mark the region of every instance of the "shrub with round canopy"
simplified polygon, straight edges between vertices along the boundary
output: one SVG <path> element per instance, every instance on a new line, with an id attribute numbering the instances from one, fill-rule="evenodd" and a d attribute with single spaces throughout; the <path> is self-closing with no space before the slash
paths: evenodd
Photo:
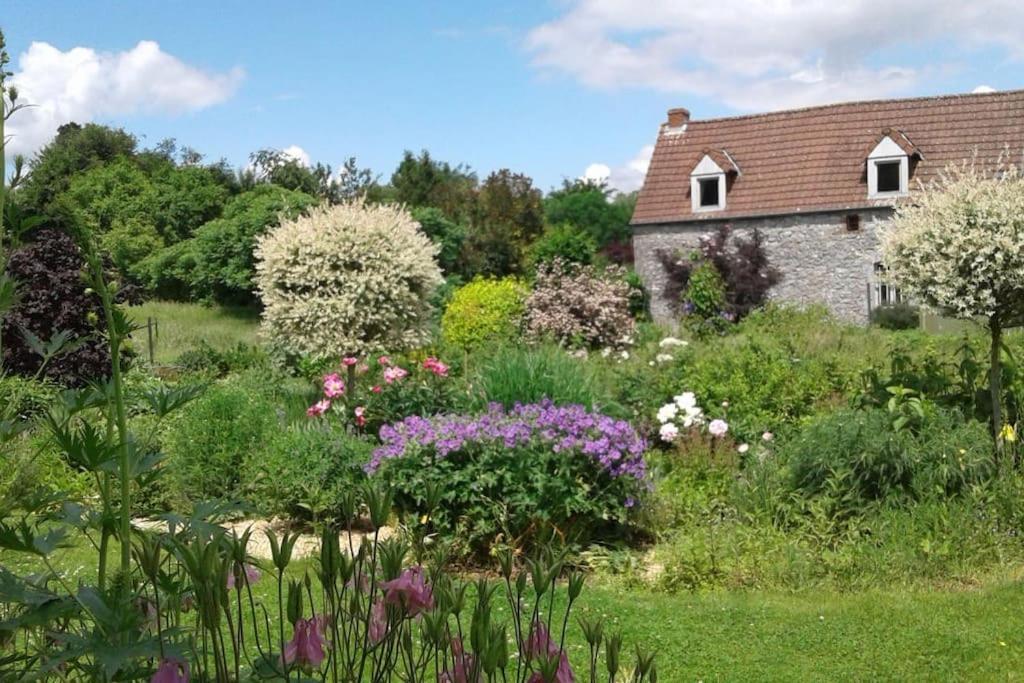
<path id="1" fill-rule="evenodd" d="M 399 205 L 368 205 L 357 201 L 313 209 L 309 214 L 286 221 L 258 240 L 256 285 L 264 307 L 263 330 L 274 348 L 289 355 L 322 359 L 369 353 L 380 349 L 397 350 L 427 342 L 432 292 L 444 281 L 436 261 L 438 249 L 419 229 L 417 222 Z"/>

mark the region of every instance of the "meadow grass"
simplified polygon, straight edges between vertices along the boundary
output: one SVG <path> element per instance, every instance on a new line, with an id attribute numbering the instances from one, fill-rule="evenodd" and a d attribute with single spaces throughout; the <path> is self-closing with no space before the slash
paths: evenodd
<path id="1" fill-rule="evenodd" d="M 240 307 L 206 306 L 192 303 L 150 301 L 130 308 L 129 313 L 136 324 L 143 327 L 132 335 L 135 347 L 140 356 L 148 360 L 149 356 L 148 336 L 145 328 L 148 318 L 154 318 L 158 324 L 158 335 L 155 339 L 154 360 L 157 365 L 171 364 L 183 351 L 196 347 L 203 342 L 218 350 L 226 350 L 234 347 L 239 343 L 256 344 L 258 335 L 259 313 L 251 309 Z"/>

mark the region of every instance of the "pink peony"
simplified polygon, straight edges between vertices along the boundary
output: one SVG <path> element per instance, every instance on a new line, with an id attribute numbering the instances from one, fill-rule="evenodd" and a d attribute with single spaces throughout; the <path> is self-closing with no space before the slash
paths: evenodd
<path id="1" fill-rule="evenodd" d="M 719 438 L 724 436 L 728 431 L 728 425 L 724 420 L 718 419 L 714 419 L 708 426 L 708 432 L 714 437 Z"/>
<path id="2" fill-rule="evenodd" d="M 347 367 L 353 366 L 358 363 L 358 359 L 354 357 L 346 357 L 342 359 L 342 364 Z"/>
<path id="3" fill-rule="evenodd" d="M 365 412 L 365 407 L 359 406 L 354 409 L 354 412 L 357 426 L 364 427 L 366 423 Z"/>
<path id="4" fill-rule="evenodd" d="M 246 578 L 246 582 L 250 585 L 254 584 L 261 577 L 261 573 L 257 567 L 246 562 L 243 566 Z M 236 576 L 237 566 L 228 572 L 227 583 L 227 588 L 230 590 L 236 587 Z"/>
<path id="5" fill-rule="evenodd" d="M 322 416 L 331 406 L 331 401 L 328 399 L 324 399 L 307 408 L 307 415 L 310 417 Z"/>
<path id="6" fill-rule="evenodd" d="M 385 355 L 381 355 L 378 359 L 378 363 L 383 366 L 390 366 L 392 362 L 389 356 Z"/>
<path id="7" fill-rule="evenodd" d="M 406 570 L 397 578 L 380 585 L 385 594 L 385 603 L 402 605 L 409 616 L 415 616 L 424 611 L 432 609 L 434 605 L 432 590 L 425 580 L 422 567 L 416 566 Z"/>
<path id="8" fill-rule="evenodd" d="M 356 368 L 356 374 L 360 375 L 364 374 L 369 371 L 369 366 L 365 363 L 361 363 Z"/>
<path id="9" fill-rule="evenodd" d="M 289 665 L 296 664 L 301 668 L 313 669 L 319 667 L 326 656 L 324 646 L 323 628 L 325 624 L 324 620 L 317 617 L 307 619 L 299 619 L 294 626 L 294 632 L 292 640 L 285 645 L 283 656 L 284 662 Z"/>
<path id="10" fill-rule="evenodd" d="M 344 395 L 345 391 L 345 383 L 337 373 L 333 373 L 323 377 L 323 388 L 324 394 L 329 400 Z"/>
<path id="11" fill-rule="evenodd" d="M 382 388 L 380 385 L 376 385 L 371 388 L 371 392 L 379 394 L 382 390 Z"/>
<path id="12" fill-rule="evenodd" d="M 392 367 L 387 367 L 384 371 L 383 376 L 386 383 L 391 384 L 402 379 L 410 373 L 401 367 L 394 366 Z"/>
<path id="13" fill-rule="evenodd" d="M 151 679 L 150 683 L 189 683 L 190 678 L 188 664 L 174 659 L 163 659 L 160 664 L 157 670 Z"/>
<path id="14" fill-rule="evenodd" d="M 440 377 L 447 377 L 449 369 L 449 366 L 434 357 L 429 357 L 423 361 L 422 367 L 427 370 Z"/>

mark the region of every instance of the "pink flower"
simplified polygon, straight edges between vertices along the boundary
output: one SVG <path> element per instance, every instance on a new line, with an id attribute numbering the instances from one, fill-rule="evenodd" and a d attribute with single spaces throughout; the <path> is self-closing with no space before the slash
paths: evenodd
<path id="1" fill-rule="evenodd" d="M 188 664 L 174 659 L 163 659 L 160 664 L 157 670 L 151 679 L 150 683 L 189 683 L 190 677 Z"/>
<path id="2" fill-rule="evenodd" d="M 559 657 L 559 665 L 554 679 L 555 683 L 574 683 L 575 679 L 566 653 L 551 639 L 546 627 L 539 620 L 534 622 L 530 635 L 525 645 L 526 654 L 528 658 L 551 657 Z M 532 675 L 527 683 L 544 683 L 544 679 L 538 671 Z"/>
<path id="3" fill-rule="evenodd" d="M 447 377 L 449 369 L 449 366 L 434 357 L 429 357 L 423 361 L 422 367 L 427 370 L 440 377 Z"/>
<path id="4" fill-rule="evenodd" d="M 369 371 L 369 366 L 365 363 L 361 363 L 356 368 L 356 374 L 360 375 L 364 374 Z"/>
<path id="5" fill-rule="evenodd" d="M 328 399 L 324 399 L 307 408 L 307 416 L 314 417 L 323 415 L 331 406 L 331 401 Z"/>
<path id="6" fill-rule="evenodd" d="M 356 421 L 357 426 L 364 427 L 366 423 L 365 414 L 365 407 L 361 406 L 357 406 L 354 410 Z"/>
<path id="7" fill-rule="evenodd" d="M 371 388 L 371 392 L 379 394 L 382 390 L 382 388 L 380 385 L 376 385 Z"/>
<path id="8" fill-rule="evenodd" d="M 261 573 L 257 567 L 251 564 L 245 563 L 242 568 L 245 573 L 246 581 L 250 586 L 261 578 Z M 227 588 L 230 590 L 235 588 L 236 584 L 236 578 L 237 566 L 228 572 L 227 583 Z"/>
<path id="9" fill-rule="evenodd" d="M 323 628 L 325 623 L 322 618 L 314 617 L 309 619 L 300 619 L 295 623 L 293 638 L 284 648 L 283 659 L 287 665 L 297 664 L 302 668 L 318 668 L 326 656 L 324 648 Z"/>
<path id="10" fill-rule="evenodd" d="M 390 604 L 398 604 L 403 606 L 409 616 L 415 616 L 420 613 L 433 608 L 434 602 L 431 587 L 426 584 L 422 567 L 416 566 L 406 570 L 397 578 L 380 585 L 385 594 L 385 603 Z"/>
<path id="11" fill-rule="evenodd" d="M 385 355 L 381 355 L 378 359 L 378 363 L 383 366 L 390 366 L 392 362 L 389 356 Z"/>
<path id="12" fill-rule="evenodd" d="M 714 437 L 719 438 L 724 436 L 728 430 L 728 425 L 724 420 L 718 419 L 714 419 L 708 426 L 708 432 Z"/>
<path id="13" fill-rule="evenodd" d="M 358 363 L 358 359 L 354 357 L 346 357 L 342 359 L 342 364 L 347 367 L 353 366 Z"/>
<path id="14" fill-rule="evenodd" d="M 388 630 L 388 618 L 385 603 L 378 599 L 371 608 L 368 636 L 370 640 L 371 644 L 376 644 L 383 640 L 387 634 Z"/>
<path id="15" fill-rule="evenodd" d="M 391 384 L 396 381 L 400 380 L 408 375 L 408 371 L 400 367 L 395 366 L 393 367 L 387 367 L 384 371 L 383 376 L 386 383 Z"/>
<path id="16" fill-rule="evenodd" d="M 328 399 L 332 399 L 341 396 L 345 393 L 345 383 L 336 372 L 323 377 L 323 386 L 324 394 Z"/>
<path id="17" fill-rule="evenodd" d="M 461 639 L 457 637 L 451 639 L 451 651 L 454 664 L 452 669 L 443 671 L 438 678 L 438 683 L 471 683 L 470 677 L 476 667 L 475 657 L 471 654 L 465 654 Z M 472 683 L 479 683 L 482 679 L 480 670 L 472 680 Z"/>

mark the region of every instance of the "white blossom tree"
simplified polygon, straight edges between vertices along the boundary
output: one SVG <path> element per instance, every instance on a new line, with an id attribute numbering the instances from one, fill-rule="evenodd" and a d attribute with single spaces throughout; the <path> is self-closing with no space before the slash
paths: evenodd
<path id="1" fill-rule="evenodd" d="M 938 180 L 914 193 L 911 199 L 897 208 L 896 215 L 882 237 L 883 262 L 891 279 L 924 304 L 958 318 L 984 319 L 991 334 L 989 385 L 993 409 L 993 428 L 998 440 L 1002 429 L 1000 356 L 1004 329 L 1024 323 L 1024 175 L 1016 165 L 999 164 L 998 171 L 987 174 L 972 163 L 947 169 Z"/>

